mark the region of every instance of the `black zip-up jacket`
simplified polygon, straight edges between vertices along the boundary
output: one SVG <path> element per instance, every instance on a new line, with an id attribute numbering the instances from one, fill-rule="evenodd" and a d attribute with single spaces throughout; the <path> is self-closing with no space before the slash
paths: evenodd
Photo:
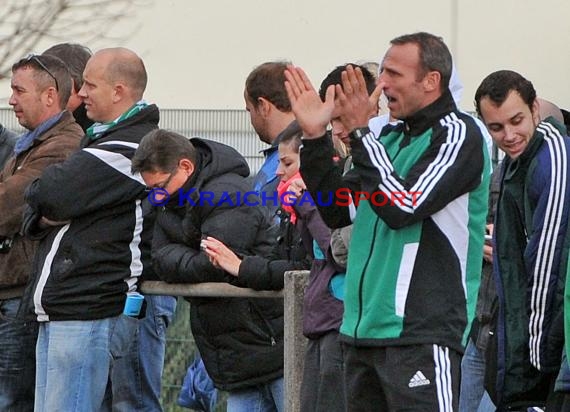
<path id="1" fill-rule="evenodd" d="M 29 186 L 26 199 L 30 207 L 24 219 L 24 230 L 31 238 L 42 238 L 33 263 L 31 279 L 24 296 L 23 310 L 35 313 L 38 321 L 61 320 L 93 320 L 116 316 L 122 313 L 127 291 L 136 291 L 138 278 L 150 269 L 150 241 L 152 234 L 152 219 L 143 218 L 142 202 L 146 195 L 144 182 L 140 176 L 131 174 L 131 159 L 140 141 L 145 134 L 158 127 L 159 111 L 155 105 L 150 105 L 131 117 L 110 128 L 95 140 L 84 137 L 81 144 L 82 149 L 70 156 L 65 162 L 46 168 L 40 177 Z M 69 222 L 46 232 L 40 231 L 37 224 L 41 215 L 56 222 Z"/>
<path id="2" fill-rule="evenodd" d="M 231 275 L 212 265 L 207 255 L 200 250 L 200 237 L 209 235 L 218 239 L 238 254 L 269 256 L 273 247 L 271 228 L 266 212 L 260 204 L 252 206 L 259 201 L 247 180 L 249 169 L 245 160 L 239 153 L 229 146 L 193 137 L 190 141 L 196 146 L 198 157 L 193 174 L 179 191 L 171 197 L 166 205 L 158 210 L 152 250 L 153 262 L 157 273 L 164 281 L 183 283 L 214 282 L 231 282 Z M 192 298 L 191 303 L 191 323 L 192 333 L 207 370 L 217 387 L 224 390 L 233 390 L 271 381 L 283 375 L 283 302 L 279 299 L 211 298 Z M 249 192 L 246 203 L 242 199 Z"/>

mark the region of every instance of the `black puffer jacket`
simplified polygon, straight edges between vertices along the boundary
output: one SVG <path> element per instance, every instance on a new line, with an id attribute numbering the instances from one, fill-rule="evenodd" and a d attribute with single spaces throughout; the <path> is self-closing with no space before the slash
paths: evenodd
<path id="1" fill-rule="evenodd" d="M 166 206 L 159 209 L 153 241 L 152 254 L 155 270 L 162 279 L 169 282 L 196 283 L 201 282 L 229 282 L 231 276 L 212 265 L 206 255 L 200 251 L 201 236 L 208 235 L 215 237 L 239 254 L 268 256 L 273 247 L 269 221 L 261 206 L 250 206 L 239 200 L 251 189 L 246 179 L 249 174 L 249 169 L 244 158 L 231 147 L 194 137 L 191 142 L 197 147 L 198 157 L 195 171 L 179 192 L 170 199 Z M 209 298 L 195 298 L 191 301 L 191 325 L 194 338 L 202 356 L 207 370 L 218 388 L 225 390 L 232 390 L 270 381 L 283 375 L 283 302 L 278 299 Z M 253 195 L 249 195 L 248 202 L 254 204 Z"/>
<path id="2" fill-rule="evenodd" d="M 279 230 L 277 234 L 277 242 L 274 249 L 269 257 L 254 255 L 243 256 L 239 269 L 238 277 L 231 279 L 232 284 L 242 287 L 248 287 L 258 290 L 279 290 L 284 288 L 284 272 L 295 270 L 309 270 L 313 259 L 312 245 L 312 238 L 305 223 L 300 218 L 296 225 L 291 222 L 291 215 L 280 207 L 275 211 L 279 219 Z"/>

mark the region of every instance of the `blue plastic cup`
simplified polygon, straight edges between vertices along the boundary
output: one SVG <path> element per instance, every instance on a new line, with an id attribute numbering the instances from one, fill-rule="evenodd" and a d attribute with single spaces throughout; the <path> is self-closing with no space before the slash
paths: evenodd
<path id="1" fill-rule="evenodd" d="M 140 313 L 144 299 L 144 296 L 138 293 L 133 293 L 127 295 L 123 312 L 124 315 L 133 317 L 137 317 Z"/>

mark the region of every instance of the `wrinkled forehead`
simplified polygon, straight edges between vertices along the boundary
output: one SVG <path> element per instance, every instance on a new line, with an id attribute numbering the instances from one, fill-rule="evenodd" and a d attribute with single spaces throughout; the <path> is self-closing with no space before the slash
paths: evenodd
<path id="1" fill-rule="evenodd" d="M 403 44 L 399 44 L 391 45 L 386 52 L 382 58 L 380 66 L 381 68 L 387 65 L 394 64 L 406 64 L 410 65 L 417 66 L 419 61 L 419 48 L 416 44 L 412 43 L 407 43 Z"/>

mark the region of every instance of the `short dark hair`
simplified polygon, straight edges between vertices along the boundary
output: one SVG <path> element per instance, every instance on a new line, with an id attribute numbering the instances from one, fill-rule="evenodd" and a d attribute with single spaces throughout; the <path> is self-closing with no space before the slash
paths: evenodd
<path id="1" fill-rule="evenodd" d="M 259 104 L 258 99 L 262 97 L 268 100 L 279 110 L 285 112 L 291 112 L 291 105 L 285 87 L 285 71 L 290 62 L 282 61 L 276 61 L 274 62 L 266 62 L 256 67 L 249 75 L 246 80 L 246 95 L 256 108 Z"/>
<path id="2" fill-rule="evenodd" d="M 49 48 L 43 52 L 43 55 L 51 55 L 59 58 L 67 65 L 74 83 L 74 91 L 78 93 L 83 84 L 83 72 L 88 61 L 92 54 L 90 49 L 82 45 L 75 43 L 59 43 Z"/>
<path id="3" fill-rule="evenodd" d="M 366 85 L 367 90 L 369 95 L 373 92 L 376 86 L 375 76 L 364 66 L 352 63 L 348 63 L 346 64 L 337 66 L 329 73 L 321 83 L 319 91 L 319 95 L 322 101 L 326 100 L 325 99 L 326 93 L 327 88 L 332 85 L 341 84 L 341 76 L 342 72 L 346 70 L 347 66 L 350 65 L 354 68 L 360 68 L 362 72 Z"/>
<path id="4" fill-rule="evenodd" d="M 423 78 L 429 71 L 436 71 L 440 73 L 441 77 L 440 89 L 442 93 L 449 88 L 449 84 L 452 72 L 452 56 L 447 46 L 441 37 L 425 32 L 418 32 L 416 33 L 399 36 L 391 40 L 389 44 L 396 45 L 403 45 L 411 43 L 417 45 L 419 50 L 420 70 L 417 74 L 418 80 Z"/>
<path id="5" fill-rule="evenodd" d="M 295 153 L 300 153 L 300 147 L 302 143 L 302 131 L 294 129 L 290 132 L 282 136 L 279 141 L 279 144 L 290 145 Z"/>
<path id="6" fill-rule="evenodd" d="M 188 159 L 194 164 L 196 161 L 196 149 L 189 139 L 181 135 L 174 132 L 162 129 L 155 129 L 146 134 L 142 139 L 132 159 L 131 173 L 152 172 L 173 172 L 178 166 L 180 159 Z"/>
<path id="7" fill-rule="evenodd" d="M 482 82 L 479 86 L 475 94 L 475 104 L 477 113 L 481 118 L 480 104 L 482 97 L 488 97 L 495 105 L 500 106 L 504 102 L 511 91 L 515 91 L 520 95 L 522 99 L 532 112 L 532 106 L 536 99 L 536 92 L 532 83 L 528 80 L 518 73 L 510 70 L 501 70 L 489 74 Z"/>
<path id="8" fill-rule="evenodd" d="M 71 94 L 72 83 L 71 76 L 66 64 L 57 57 L 49 55 L 36 55 L 32 54 L 14 63 L 11 69 L 13 73 L 20 69 L 27 67 L 33 69 L 33 78 L 36 83 L 36 89 L 41 92 L 54 85 L 58 93 L 60 108 L 64 110 Z"/>

